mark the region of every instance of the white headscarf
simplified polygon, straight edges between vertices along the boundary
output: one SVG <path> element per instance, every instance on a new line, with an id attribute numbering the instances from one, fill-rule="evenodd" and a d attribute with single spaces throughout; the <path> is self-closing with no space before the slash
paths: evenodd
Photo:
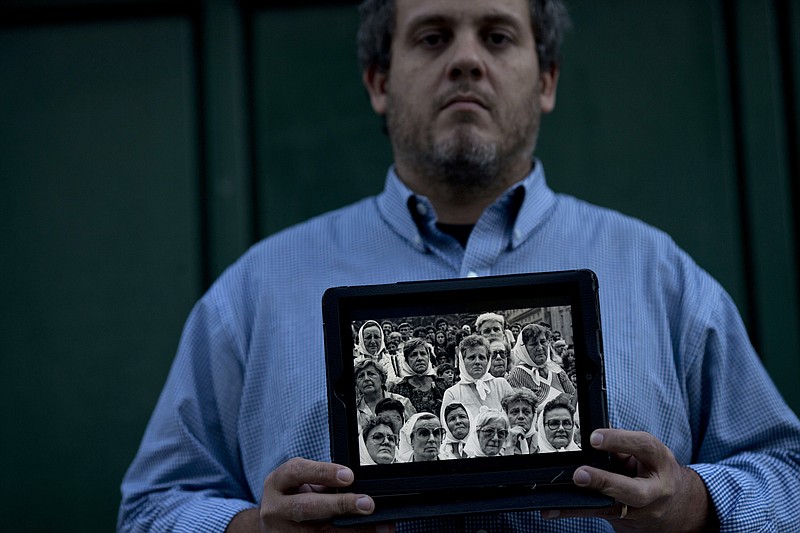
<path id="1" fill-rule="evenodd" d="M 580 451 L 581 449 L 574 441 L 574 431 L 577 426 L 573 423 L 573 427 L 571 431 L 568 431 L 569 439 L 569 444 L 562 448 L 556 449 L 548 440 L 545 433 L 544 422 L 544 409 L 541 412 L 537 414 L 537 422 L 539 453 L 561 452 L 568 451 Z"/>
<path id="2" fill-rule="evenodd" d="M 410 366 L 405 356 L 405 344 L 403 348 L 401 358 L 401 375 L 405 377 L 412 376 L 429 376 L 435 379 L 436 377 L 436 373 L 431 364 L 430 358 L 431 352 L 429 343 L 423 339 L 419 339 L 426 350 L 427 358 L 426 356 L 427 366 L 425 370 L 422 374 L 417 374 Z"/>
<path id="3" fill-rule="evenodd" d="M 445 430 L 445 436 L 441 448 L 441 452 L 444 454 L 451 452 L 453 444 L 458 444 L 459 453 L 464 450 L 464 449 L 470 433 L 473 429 L 473 423 L 469 416 L 469 411 L 461 402 L 455 401 L 451 401 L 446 404 L 443 404 L 441 412 L 441 418 L 442 425 Z M 463 439 L 456 439 L 449 427 L 446 421 L 446 407 L 456 405 L 464 411 L 469 421 L 469 430 L 467 436 Z"/>
<path id="4" fill-rule="evenodd" d="M 527 349 L 523 340 L 523 331 L 533 326 L 529 324 L 522 329 L 518 335 L 515 345 L 512 350 L 512 355 L 525 365 L 516 365 L 522 370 L 529 374 L 538 387 L 543 380 L 537 370 L 538 366 L 533 360 Z M 553 373 L 558 374 L 562 371 L 561 367 L 551 360 L 551 348 L 549 343 L 545 345 L 546 355 L 545 363 L 541 366 L 547 369 L 551 376 Z"/>
<path id="5" fill-rule="evenodd" d="M 360 357 L 376 360 L 380 359 L 386 350 L 384 335 L 384 333 L 379 323 L 373 320 L 368 320 L 360 327 L 358 334 L 358 344 L 356 347 Z M 370 354 L 364 343 L 363 334 L 364 330 L 371 326 L 377 326 L 380 332 L 380 344 L 374 355 Z"/>
<path id="6" fill-rule="evenodd" d="M 490 408 L 486 406 L 481 406 L 479 411 L 471 428 L 464 450 L 469 457 L 488 457 L 481 447 L 478 435 L 479 428 L 492 421 L 499 420 L 504 421 L 506 431 L 510 426 L 508 418 L 505 413 L 496 409 Z M 497 455 L 501 455 L 503 451 L 503 446 L 501 445 L 500 451 Z"/>
<path id="7" fill-rule="evenodd" d="M 399 451 L 397 457 L 397 462 L 408 462 L 412 461 L 413 455 L 413 446 L 410 437 L 413 432 L 414 427 L 416 423 L 420 418 L 425 417 L 425 419 L 431 418 L 438 419 L 437 415 L 427 412 L 421 412 L 413 415 L 409 418 L 400 430 L 399 443 Z"/>
<path id="8" fill-rule="evenodd" d="M 463 355 L 459 349 L 457 352 L 460 376 L 460 380 L 457 384 L 467 384 L 474 383 L 478 394 L 481 401 L 485 401 L 488 393 L 490 392 L 490 387 L 486 384 L 490 381 L 496 379 L 489 372 L 490 361 L 489 360 L 489 355 L 487 352 L 487 364 L 483 376 L 477 379 L 472 377 L 467 370 L 463 359 Z"/>
<path id="9" fill-rule="evenodd" d="M 366 446 L 363 435 L 360 433 L 358 439 L 359 447 L 360 465 L 375 465 L 377 464 L 371 456 Z"/>

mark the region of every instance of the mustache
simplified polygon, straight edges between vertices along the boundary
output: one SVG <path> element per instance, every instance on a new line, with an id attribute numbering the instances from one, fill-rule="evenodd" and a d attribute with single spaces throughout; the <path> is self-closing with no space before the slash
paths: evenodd
<path id="1" fill-rule="evenodd" d="M 472 86 L 468 83 L 461 83 L 450 89 L 445 93 L 435 98 L 434 103 L 437 109 L 443 108 L 455 101 L 473 101 L 488 109 L 492 106 L 492 101 L 491 97 L 480 90 Z"/>

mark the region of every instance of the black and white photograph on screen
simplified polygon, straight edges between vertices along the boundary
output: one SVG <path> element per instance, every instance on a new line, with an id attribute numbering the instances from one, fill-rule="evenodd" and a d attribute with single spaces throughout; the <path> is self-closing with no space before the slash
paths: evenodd
<path id="1" fill-rule="evenodd" d="M 352 323 L 355 392 L 361 465 L 372 465 L 572 451 L 580 451 L 580 427 L 571 306 L 554 306 L 428 316 L 378 317 Z"/>

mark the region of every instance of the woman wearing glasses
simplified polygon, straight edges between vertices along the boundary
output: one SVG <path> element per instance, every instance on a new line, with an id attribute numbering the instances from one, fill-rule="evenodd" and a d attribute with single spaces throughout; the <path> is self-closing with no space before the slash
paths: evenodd
<path id="1" fill-rule="evenodd" d="M 385 415 L 370 418 L 365 424 L 362 434 L 362 438 L 359 444 L 360 452 L 360 465 L 389 464 L 394 462 L 397 450 L 398 436 L 394 431 L 392 427 L 392 421 Z"/>
<path id="2" fill-rule="evenodd" d="M 439 460 L 445 458 L 440 456 L 440 449 L 445 432 L 438 417 L 431 413 L 418 413 L 410 417 L 401 430 L 400 439 L 400 453 L 398 457 L 398 462 L 422 462 Z"/>
<path id="3" fill-rule="evenodd" d="M 575 422 L 575 410 L 566 396 L 561 396 L 546 404 L 538 421 L 538 431 L 539 453 L 571 451 L 577 451 L 582 448 L 574 442 Z"/>
<path id="4" fill-rule="evenodd" d="M 488 457 L 502 455 L 513 454 L 513 443 L 508 450 L 507 439 L 510 425 L 507 416 L 501 411 L 484 406 L 483 405 L 475 418 L 475 430 L 470 435 L 464 450 L 469 457 Z"/>

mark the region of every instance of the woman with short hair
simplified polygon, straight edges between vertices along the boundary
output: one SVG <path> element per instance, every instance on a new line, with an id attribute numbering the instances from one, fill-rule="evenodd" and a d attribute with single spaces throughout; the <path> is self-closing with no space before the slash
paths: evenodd
<path id="1" fill-rule="evenodd" d="M 403 396 L 386 391 L 386 384 L 387 376 L 386 372 L 380 364 L 370 359 L 363 359 L 356 362 L 354 366 L 354 375 L 356 390 L 357 415 L 359 432 L 363 429 L 365 423 L 370 417 L 374 417 L 377 404 L 381 399 L 388 397 L 393 398 L 402 403 L 405 409 L 406 419 L 417 412 L 409 400 Z"/>
<path id="2" fill-rule="evenodd" d="M 534 394 L 526 388 L 516 388 L 512 394 L 504 397 L 501 403 L 504 411 L 507 415 L 511 426 L 509 432 L 509 440 L 513 445 L 513 454 L 529 454 L 538 452 L 538 443 L 535 420 L 537 403 Z"/>
<path id="3" fill-rule="evenodd" d="M 391 421 L 387 416 L 379 416 L 377 417 L 372 417 L 365 422 L 359 441 L 360 465 L 388 464 L 395 462 L 398 442 L 398 435 L 394 432 Z"/>

